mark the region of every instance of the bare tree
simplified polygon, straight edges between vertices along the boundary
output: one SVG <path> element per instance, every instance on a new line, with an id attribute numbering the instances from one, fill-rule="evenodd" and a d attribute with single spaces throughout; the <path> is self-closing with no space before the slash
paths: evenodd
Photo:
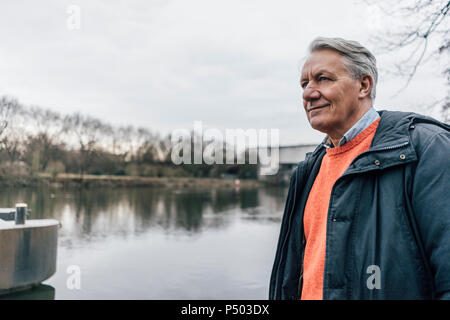
<path id="1" fill-rule="evenodd" d="M 120 127 L 118 128 L 118 132 L 120 136 L 119 143 L 119 147 L 120 153 L 124 159 L 128 161 L 132 159 L 134 154 L 135 148 L 133 138 L 136 132 L 135 133 L 135 128 L 130 125 L 125 127 Z"/>
<path id="2" fill-rule="evenodd" d="M 156 150 L 155 146 L 157 142 L 156 138 L 148 129 L 142 128 L 138 128 L 135 135 L 136 154 L 135 157 L 138 162 L 154 162 L 157 158 Z"/>
<path id="3" fill-rule="evenodd" d="M 156 135 L 155 140 L 155 146 L 157 157 L 157 158 L 160 162 L 171 163 L 171 158 L 172 146 L 171 135 L 167 135 L 163 137 Z"/>
<path id="4" fill-rule="evenodd" d="M 151 150 L 155 149 L 156 138 L 148 129 L 140 127 L 136 129 L 132 126 L 127 126 L 125 127 L 120 127 L 116 130 L 118 137 L 116 142 L 116 146 L 115 150 L 127 161 L 133 161 L 142 162 L 144 154 L 148 157 Z"/>
<path id="5" fill-rule="evenodd" d="M 0 98 L 0 149 L 6 154 L 8 159 L 11 164 L 20 159 L 22 154 L 22 146 L 25 135 L 24 122 L 24 108 L 16 99 L 5 96 Z"/>
<path id="6" fill-rule="evenodd" d="M 419 67 L 431 59 L 437 59 L 441 58 L 447 61 L 445 69 L 441 72 L 447 78 L 447 82 L 450 87 L 450 69 L 448 66 L 448 57 L 450 50 L 450 29 L 449 20 L 450 0 L 399 0 L 395 1 L 381 0 L 365 0 L 368 5 L 378 9 L 388 20 L 383 23 L 387 26 L 380 32 L 372 37 L 375 46 L 379 48 L 383 52 L 397 52 L 401 58 L 396 64 L 396 69 L 394 73 L 403 77 L 406 79 L 404 86 L 398 91 L 400 92 L 406 88 L 414 77 Z M 450 119 L 449 111 L 450 99 L 450 91 L 445 98 L 435 103 L 442 107 L 441 113 L 446 122 Z"/>
<path id="7" fill-rule="evenodd" d="M 44 171 L 47 167 L 51 159 L 52 155 L 51 149 L 57 144 L 60 136 L 64 129 L 64 123 L 60 114 L 51 110 L 33 106 L 27 110 L 27 119 L 31 126 L 27 141 L 27 145 L 28 147 L 24 156 L 24 160 L 33 168 L 38 171 Z"/>
<path id="8" fill-rule="evenodd" d="M 96 152 L 100 147 L 99 142 L 103 133 L 106 131 L 106 126 L 98 119 L 88 116 L 83 115 L 79 113 L 64 117 L 65 128 L 65 132 L 74 137 L 79 149 L 79 169 L 82 178 L 89 168 L 94 158 Z"/>
<path id="9" fill-rule="evenodd" d="M 17 99 L 11 98 L 7 96 L 2 96 L 0 99 L 0 137 L 1 137 L 6 128 L 9 126 L 13 117 L 21 112 L 23 108 L 22 107 L 18 102 Z"/>
<path id="10" fill-rule="evenodd" d="M 6 154 L 8 158 L 10 163 L 12 164 L 16 161 L 22 159 L 23 150 L 23 146 L 25 138 L 22 129 L 23 128 L 9 127 L 7 129 L 8 133 L 2 136 L 0 142 L 1 148 Z"/>

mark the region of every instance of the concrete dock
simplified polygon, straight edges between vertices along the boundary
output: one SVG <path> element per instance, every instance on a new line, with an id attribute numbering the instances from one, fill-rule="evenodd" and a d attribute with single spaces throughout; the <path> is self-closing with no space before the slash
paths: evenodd
<path id="1" fill-rule="evenodd" d="M 15 221 L 6 221 L 0 220 L 0 294 L 4 294 L 33 287 L 52 276 L 56 270 L 57 246 L 57 236 L 60 223 L 56 220 L 52 219 L 37 219 L 35 220 L 26 220 L 25 224 L 15 224 Z"/>

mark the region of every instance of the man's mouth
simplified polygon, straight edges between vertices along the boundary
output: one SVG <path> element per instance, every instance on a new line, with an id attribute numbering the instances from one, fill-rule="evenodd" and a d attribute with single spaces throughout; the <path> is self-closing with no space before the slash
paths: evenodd
<path id="1" fill-rule="evenodd" d="M 324 108 L 330 106 L 330 104 L 325 104 L 327 105 L 318 106 L 310 107 L 308 110 L 308 112 L 318 109 Z"/>

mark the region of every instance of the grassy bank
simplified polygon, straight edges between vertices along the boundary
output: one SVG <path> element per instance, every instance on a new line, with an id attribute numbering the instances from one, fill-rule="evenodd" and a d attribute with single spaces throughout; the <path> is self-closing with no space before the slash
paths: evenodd
<path id="1" fill-rule="evenodd" d="M 61 188 L 70 187 L 153 187 L 176 188 L 202 188 L 206 189 L 215 188 L 234 188 L 238 186 L 241 188 L 250 188 L 262 186 L 262 182 L 255 180 L 241 180 L 237 181 L 232 179 L 202 178 L 178 177 L 150 177 L 128 176 L 94 175 L 83 175 L 83 177 L 77 174 L 62 174 L 54 175 L 42 173 L 34 176 L 0 176 L 0 186 L 7 187 L 42 187 L 40 186 Z"/>

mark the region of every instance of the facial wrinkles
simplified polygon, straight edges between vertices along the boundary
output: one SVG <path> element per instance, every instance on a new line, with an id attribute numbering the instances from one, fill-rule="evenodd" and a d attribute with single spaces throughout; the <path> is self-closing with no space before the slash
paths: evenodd
<path id="1" fill-rule="evenodd" d="M 309 100 L 304 99 L 304 105 L 307 111 L 308 110 L 313 107 L 322 106 L 331 102 L 327 97 L 323 95 L 324 91 L 317 81 L 317 79 L 323 76 L 330 79 L 333 83 L 351 80 L 354 80 L 351 76 L 347 74 L 346 69 L 331 66 L 325 67 L 320 65 L 315 68 L 309 68 L 306 64 L 303 69 L 307 72 L 304 72 L 301 79 L 301 83 L 308 82 L 303 90 L 313 90 L 317 97 L 311 97 L 312 93 L 309 94 Z M 344 95 L 340 87 L 333 89 L 336 90 L 333 95 L 335 98 L 342 99 Z M 312 80 L 313 84 L 310 84 Z"/>
<path id="2" fill-rule="evenodd" d="M 312 108 L 324 106 L 330 104 L 331 109 L 335 108 L 331 100 L 335 102 L 345 99 L 345 94 L 342 90 L 342 86 L 334 86 L 333 85 L 337 83 L 342 83 L 348 80 L 344 78 L 350 78 L 347 70 L 343 63 L 342 59 L 336 59 L 336 54 L 332 53 L 322 54 L 324 53 L 319 51 L 311 55 L 304 65 L 302 71 L 301 84 L 305 84 L 303 95 L 303 104 L 306 112 Z M 326 83 L 319 82 L 319 77 L 325 77 L 332 80 L 322 80 Z M 327 94 L 333 94 L 330 96 Z"/>
<path id="3" fill-rule="evenodd" d="M 320 73 L 324 73 L 325 75 L 338 77 L 349 76 L 346 68 L 343 64 L 342 58 L 338 60 L 323 61 L 323 57 L 312 57 L 304 64 L 304 70 L 307 73 L 302 72 L 302 81 L 304 79 L 309 81 L 316 78 Z"/>
<path id="4" fill-rule="evenodd" d="M 333 79 L 334 78 L 332 74 L 325 71 L 326 69 L 319 65 L 315 68 L 309 68 L 309 70 L 306 70 L 306 76 L 304 73 L 301 80 L 301 83 L 306 82 L 306 87 L 305 85 L 304 90 L 311 90 L 314 92 L 309 93 L 310 98 L 307 101 L 305 98 L 306 106 L 305 106 L 308 111 L 311 108 L 325 105 L 331 103 L 323 95 L 319 84 L 318 79 L 323 76 L 327 78 Z M 304 67 L 307 68 L 307 66 Z"/>

